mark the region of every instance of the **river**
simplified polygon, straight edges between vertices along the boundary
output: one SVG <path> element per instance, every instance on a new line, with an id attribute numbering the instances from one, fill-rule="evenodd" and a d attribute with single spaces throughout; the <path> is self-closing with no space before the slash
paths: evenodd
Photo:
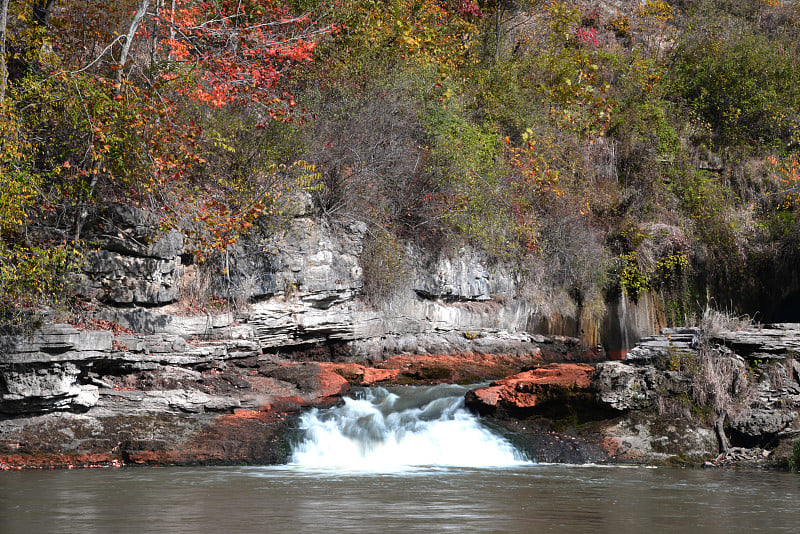
<path id="1" fill-rule="evenodd" d="M 302 430 L 291 464 L 279 466 L 133 468 L 41 471 L 12 471 L 0 473 L 0 533 L 186 533 L 219 532 L 237 533 L 306 532 L 520 532 L 664 533 L 800 532 L 800 475 L 780 472 L 538 464 L 518 454 L 503 437 L 492 433 L 463 409 L 463 391 L 457 385 L 418 389 L 370 390 L 332 410 L 308 412 L 301 421 Z"/>

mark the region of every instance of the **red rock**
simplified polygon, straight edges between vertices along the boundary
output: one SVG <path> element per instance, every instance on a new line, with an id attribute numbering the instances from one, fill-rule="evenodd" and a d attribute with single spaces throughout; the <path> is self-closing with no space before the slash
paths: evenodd
<path id="1" fill-rule="evenodd" d="M 321 367 L 317 376 L 318 387 L 314 393 L 317 398 L 340 396 L 348 392 L 350 388 L 349 383 L 346 379 L 339 374 L 329 369 Z"/>
<path id="2" fill-rule="evenodd" d="M 364 368 L 364 374 L 361 385 L 365 386 L 369 386 L 379 382 L 383 382 L 396 380 L 400 373 L 398 369 L 388 369 Z"/>
<path id="3" fill-rule="evenodd" d="M 541 362 L 541 352 L 537 349 L 528 354 L 522 355 L 504 355 L 477 353 L 422 355 L 405 355 L 393 356 L 370 367 L 354 363 L 319 363 L 320 367 L 331 370 L 345 378 L 351 385 L 368 386 L 383 382 L 397 381 L 425 383 L 452 382 L 477 382 L 501 377 L 518 372 L 522 369 Z"/>
<path id="4" fill-rule="evenodd" d="M 384 369 L 369 367 L 354 363 L 335 363 L 333 364 L 322 364 L 327 366 L 332 370 L 346 379 L 350 383 L 361 386 L 369 386 L 379 382 L 387 381 L 396 379 L 399 374 L 399 370 L 395 369 Z"/>
<path id="5" fill-rule="evenodd" d="M 520 373 L 494 382 L 488 387 L 475 390 L 468 393 L 467 398 L 467 403 L 479 411 L 501 406 L 506 408 L 519 409 L 525 409 L 532 408 L 544 402 L 582 390 L 587 390 L 590 386 L 594 370 L 592 366 L 585 364 L 551 364 L 540 368 Z"/>
<path id="6" fill-rule="evenodd" d="M 385 369 L 396 369 L 400 371 L 400 376 L 410 380 L 425 383 L 448 382 L 460 382 L 467 383 L 499 378 L 518 372 L 522 369 L 541 362 L 541 351 L 537 349 L 528 354 L 522 355 L 505 355 L 478 353 L 424 355 L 407 355 L 393 356 L 377 365 Z"/>
<path id="7" fill-rule="evenodd" d="M 500 399 L 503 386 L 492 386 L 478 389 L 472 392 L 475 398 L 483 404 L 489 406 L 496 406 Z"/>
<path id="8" fill-rule="evenodd" d="M 267 372 L 269 377 L 295 385 L 309 405 L 319 401 L 326 402 L 331 398 L 347 393 L 350 387 L 349 382 L 342 376 L 334 371 L 330 364 L 314 363 L 285 364 Z"/>

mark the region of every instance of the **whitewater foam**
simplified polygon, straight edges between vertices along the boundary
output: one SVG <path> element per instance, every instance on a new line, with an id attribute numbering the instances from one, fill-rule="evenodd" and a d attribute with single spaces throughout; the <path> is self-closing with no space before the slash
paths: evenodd
<path id="1" fill-rule="evenodd" d="M 369 388 L 356 398 L 345 398 L 342 406 L 324 410 L 312 410 L 301 417 L 301 428 L 304 432 L 304 439 L 294 447 L 291 465 L 310 468 L 331 468 L 348 471 L 389 472 L 418 467 L 506 467 L 531 463 L 506 439 L 491 431 L 464 407 L 464 387 L 449 385 L 397 388 L 391 391 L 383 388 Z"/>

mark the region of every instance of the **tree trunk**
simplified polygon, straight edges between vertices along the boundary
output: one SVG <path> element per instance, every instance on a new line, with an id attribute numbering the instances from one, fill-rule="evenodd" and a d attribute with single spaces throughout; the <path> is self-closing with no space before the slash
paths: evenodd
<path id="1" fill-rule="evenodd" d="M 33 17 L 36 22 L 42 26 L 47 26 L 49 21 L 51 10 L 55 0 L 40 0 L 33 5 Z"/>
<path id="2" fill-rule="evenodd" d="M 718 415 L 718 417 L 715 423 L 715 429 L 719 445 L 720 452 L 724 454 L 728 452 L 730 448 L 730 444 L 725 433 L 724 428 L 724 422 L 727 415 L 727 411 L 722 411 L 722 413 Z"/>
<path id="3" fill-rule="evenodd" d="M 117 86 L 117 91 L 119 93 L 125 64 L 127 60 L 131 46 L 140 23 L 146 14 L 149 6 L 150 0 L 142 0 L 127 33 L 118 64 L 115 81 Z"/>
<path id="4" fill-rule="evenodd" d="M 9 0 L 3 0 L 0 4 L 0 104 L 4 103 L 8 77 L 8 71 L 6 53 L 6 42 L 7 24 Z"/>

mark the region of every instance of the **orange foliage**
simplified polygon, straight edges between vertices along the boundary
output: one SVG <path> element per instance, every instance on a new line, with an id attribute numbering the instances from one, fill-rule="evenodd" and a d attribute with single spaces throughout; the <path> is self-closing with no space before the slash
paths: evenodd
<path id="1" fill-rule="evenodd" d="M 800 204 L 800 155 L 796 154 L 792 154 L 779 162 L 775 157 L 769 157 L 768 161 L 772 168 L 773 177 L 779 185 L 781 197 L 781 201 L 780 208 L 785 210 L 797 208 Z"/>
<path id="2" fill-rule="evenodd" d="M 258 103 L 267 106 L 269 116 L 275 119 L 288 120 L 297 104 L 291 94 L 279 90 L 279 83 L 289 69 L 297 65 L 311 60 L 315 44 L 314 38 L 330 32 L 333 27 L 316 28 L 308 15 L 291 16 L 287 7 L 278 4 L 267 7 L 253 0 L 212 2 L 208 1 L 178 0 L 174 12 L 168 6 L 159 9 L 157 30 L 163 34 L 159 50 L 182 68 L 161 73 L 162 78 L 172 81 L 180 79 L 178 74 L 191 73 L 195 82 L 176 86 L 179 91 L 201 104 L 214 108 L 236 103 Z"/>

